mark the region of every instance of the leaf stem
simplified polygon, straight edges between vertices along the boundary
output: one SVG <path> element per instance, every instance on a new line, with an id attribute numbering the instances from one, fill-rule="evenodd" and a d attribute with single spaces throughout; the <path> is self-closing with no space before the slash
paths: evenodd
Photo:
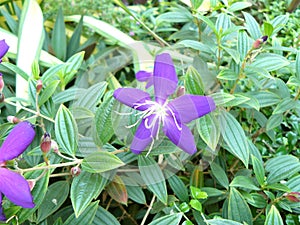
<path id="1" fill-rule="evenodd" d="M 21 173 L 33 171 L 39 170 L 50 169 L 56 169 L 54 168 L 69 166 L 77 164 L 81 164 L 82 162 L 82 160 L 80 159 L 76 159 L 78 160 L 75 160 L 71 162 L 62 163 L 58 164 L 53 164 L 46 166 L 36 167 L 24 169 L 19 169 Z"/>
<path id="2" fill-rule="evenodd" d="M 156 197 L 155 196 L 154 194 L 153 196 L 147 211 L 144 217 L 143 218 L 143 219 L 140 225 L 144 225 L 147 219 L 147 218 L 149 215 L 154 203 Z"/>

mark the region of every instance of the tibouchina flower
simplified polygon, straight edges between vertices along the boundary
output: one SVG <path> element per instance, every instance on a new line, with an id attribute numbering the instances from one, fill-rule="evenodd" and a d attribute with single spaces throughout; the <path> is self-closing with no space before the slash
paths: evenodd
<path id="1" fill-rule="evenodd" d="M 3 56 L 7 53 L 7 52 L 9 48 L 10 47 L 6 44 L 5 40 L 0 40 L 0 64 L 2 61 Z"/>
<path id="2" fill-rule="evenodd" d="M 168 97 L 176 91 L 178 80 L 173 62 L 170 55 L 165 53 L 156 56 L 152 80 L 154 88 L 155 99 L 153 101 L 148 93 L 139 89 L 131 88 L 120 88 L 114 91 L 114 97 L 122 103 L 136 110 L 140 111 L 135 115 L 140 117 L 138 121 L 141 121 L 137 129 L 130 147 L 131 151 L 136 154 L 140 153 L 150 144 L 150 152 L 153 146 L 154 140 L 158 138 L 161 125 L 164 133 L 173 143 L 186 152 L 190 154 L 194 154 L 197 151 L 193 135 L 189 128 L 185 124 L 204 115 L 214 110 L 216 106 L 212 98 L 211 97 L 186 94 L 169 101 Z M 139 75 L 143 75 L 148 78 L 152 75 L 144 73 Z"/>
<path id="3" fill-rule="evenodd" d="M 5 167 L 5 162 L 13 159 L 17 157 L 25 151 L 27 147 L 31 144 L 35 136 L 35 131 L 33 125 L 30 123 L 25 121 L 16 125 L 11 131 L 3 143 L 0 149 L 0 221 L 5 221 L 5 216 L 3 213 L 2 204 L 2 193 L 12 202 L 17 205 L 21 206 L 25 208 L 33 208 L 34 206 L 33 199 L 31 194 L 29 185 L 25 178 L 19 174 L 11 171 Z"/>

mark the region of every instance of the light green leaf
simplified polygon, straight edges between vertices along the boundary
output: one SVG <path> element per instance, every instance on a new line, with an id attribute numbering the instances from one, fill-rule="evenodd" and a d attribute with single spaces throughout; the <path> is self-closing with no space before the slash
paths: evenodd
<path id="1" fill-rule="evenodd" d="M 245 30 L 240 30 L 238 34 L 238 37 L 237 50 L 240 55 L 241 59 L 242 62 L 251 48 L 251 46 L 250 39 Z"/>
<path id="2" fill-rule="evenodd" d="M 272 25 L 270 23 L 266 22 L 264 22 L 264 35 L 268 35 L 266 36 L 271 37 L 272 34 L 274 29 Z"/>
<path id="3" fill-rule="evenodd" d="M 213 114 L 208 114 L 196 120 L 196 124 L 197 130 L 199 134 L 202 139 L 208 146 L 212 151 L 216 150 L 216 148 L 219 142 L 220 134 L 220 129 L 218 125 L 217 119 L 215 118 Z"/>
<path id="4" fill-rule="evenodd" d="M 276 17 L 271 21 L 271 23 L 274 28 L 273 35 L 274 35 L 280 31 L 281 29 L 285 27 L 287 22 L 288 22 L 289 18 L 289 16 L 287 15 L 280 15 Z"/>
<path id="5" fill-rule="evenodd" d="M 290 155 L 281 155 L 283 156 L 278 156 L 267 161 L 266 166 L 266 171 L 269 172 L 267 179 L 268 184 L 272 184 L 290 177 L 300 171 L 300 166 L 299 159 L 294 156 Z"/>
<path id="6" fill-rule="evenodd" d="M 254 92 L 250 94 L 257 99 L 259 103 L 261 108 L 271 106 L 279 103 L 281 99 L 280 96 L 272 92 L 268 91 L 261 91 L 257 92 Z"/>
<path id="7" fill-rule="evenodd" d="M 299 81 L 300 79 L 300 50 L 297 51 L 296 60 L 296 65 L 295 63 L 296 71 L 296 76 L 298 79 Z"/>
<path id="8" fill-rule="evenodd" d="M 267 131 L 272 130 L 277 127 L 282 123 L 283 119 L 283 114 L 274 114 L 272 115 L 271 115 L 267 122 L 266 127 L 266 129 Z"/>
<path id="9" fill-rule="evenodd" d="M 182 217 L 182 213 L 174 213 L 176 214 L 172 214 L 164 216 L 154 220 L 150 223 L 148 224 L 151 225 L 164 225 L 168 224 L 177 225 L 180 223 Z"/>
<path id="10" fill-rule="evenodd" d="M 211 166 L 212 173 L 213 175 L 219 183 L 220 184 L 227 189 L 228 189 L 229 185 L 229 181 L 226 174 L 224 170 L 221 166 L 216 163 L 212 162 L 210 166 Z"/>
<path id="11" fill-rule="evenodd" d="M 246 167 L 248 167 L 249 155 L 249 151 L 248 142 L 246 138 L 245 134 L 241 126 L 235 118 L 228 112 L 223 111 L 220 116 L 221 120 L 221 126 L 220 126 L 222 137 L 223 135 L 224 140 L 228 147 L 227 150 L 231 153 L 237 157 L 243 162 Z"/>
<path id="12" fill-rule="evenodd" d="M 64 88 L 71 80 L 72 80 L 77 73 L 79 69 L 80 68 L 84 58 L 84 53 L 83 51 L 75 54 L 70 58 L 69 58 L 65 64 L 65 66 L 61 72 L 63 77 L 62 83 Z"/>
<path id="13" fill-rule="evenodd" d="M 67 42 L 65 25 L 63 13 L 62 9 L 60 6 L 55 22 L 54 27 L 52 31 L 52 37 L 51 42 L 53 50 L 56 56 L 60 59 L 64 61 L 65 61 L 66 57 L 67 49 Z"/>
<path id="14" fill-rule="evenodd" d="M 217 106 L 222 106 L 231 101 L 236 98 L 235 97 L 235 96 L 231 94 L 224 92 L 216 92 L 218 93 L 214 93 L 210 95 L 214 100 L 214 101 Z"/>
<path id="15" fill-rule="evenodd" d="M 245 18 L 246 22 L 246 27 L 252 38 L 256 40 L 257 39 L 261 38 L 262 37 L 262 33 L 261 33 L 259 25 L 256 21 L 254 17 L 250 14 L 246 12 L 242 12 Z"/>
<path id="16" fill-rule="evenodd" d="M 70 196 L 75 215 L 77 217 L 79 217 L 88 206 L 91 202 L 92 200 L 97 198 L 100 193 L 104 188 L 106 183 L 100 174 L 94 174 L 83 171 L 82 171 L 79 176 L 75 177 L 71 185 L 71 191 Z"/>
<path id="17" fill-rule="evenodd" d="M 219 74 L 217 76 L 218 79 L 225 80 L 234 80 L 234 81 L 238 79 L 238 74 L 234 71 L 230 69 L 225 69 L 221 70 Z"/>
<path id="18" fill-rule="evenodd" d="M 167 12 L 160 15 L 156 18 L 157 22 L 158 23 L 162 23 L 166 22 L 171 23 L 183 23 L 190 22 L 192 19 L 192 17 L 190 13 L 186 13 L 186 11 L 179 12 L 175 11 L 177 12 Z"/>
<path id="19" fill-rule="evenodd" d="M 193 66 L 189 66 L 187 71 L 186 74 L 184 81 L 187 93 L 198 95 L 203 95 L 205 90 L 204 87 L 201 76 L 198 72 Z"/>
<path id="20" fill-rule="evenodd" d="M 240 56 L 239 52 L 234 49 L 229 48 L 222 46 L 222 50 L 223 48 L 230 56 L 235 62 L 237 64 L 241 63 L 240 62 Z"/>
<path id="21" fill-rule="evenodd" d="M 138 158 L 138 164 L 141 175 L 145 183 L 150 191 L 153 192 L 162 203 L 167 204 L 167 195 L 168 197 L 166 185 L 165 178 L 160 168 L 156 162 L 150 156 L 146 157 L 142 155 L 141 154 Z"/>
<path id="22" fill-rule="evenodd" d="M 52 214 L 64 203 L 68 196 L 69 192 L 69 183 L 65 181 L 59 181 L 50 185 L 44 198 L 43 201 L 38 209 L 37 219 L 38 223 L 39 223 Z"/>
<path id="23" fill-rule="evenodd" d="M 213 22 L 207 17 L 200 14 L 197 14 L 196 17 L 197 17 L 210 27 L 215 34 L 217 35 L 218 33 L 218 31 Z"/>
<path id="24" fill-rule="evenodd" d="M 264 225 L 284 225 L 283 221 L 279 212 L 277 208 L 275 207 L 277 206 L 272 205 L 270 210 L 267 215 Z"/>
<path id="25" fill-rule="evenodd" d="M 279 114 L 284 113 L 284 112 L 292 109 L 295 108 L 296 105 L 294 100 L 290 98 L 285 98 L 281 100 L 273 111 L 273 115 L 275 114 Z"/>
<path id="26" fill-rule="evenodd" d="M 252 6 L 252 3 L 248 2 L 236 2 L 232 4 L 228 9 L 228 11 L 233 12 L 239 11 Z"/>
<path id="27" fill-rule="evenodd" d="M 77 126 L 72 114 L 71 113 L 68 108 L 63 105 L 61 105 L 56 115 L 55 122 L 55 135 L 59 146 L 62 151 L 63 152 L 69 155 L 74 156 L 78 146 L 77 140 L 78 136 L 78 131 Z"/>
<path id="28" fill-rule="evenodd" d="M 179 42 L 175 45 L 181 46 L 182 44 L 184 47 L 191 48 L 197 50 L 201 52 L 205 52 L 208 53 L 213 54 L 213 50 L 211 49 L 209 45 L 204 44 L 201 42 L 196 41 L 192 40 L 183 40 Z"/>
<path id="29" fill-rule="evenodd" d="M 245 222 L 250 225 L 252 225 L 252 216 L 251 211 L 248 205 L 241 194 L 234 188 L 232 187 L 231 186 L 230 191 L 228 205 L 228 218 L 234 221 L 241 222 Z"/>
<path id="30" fill-rule="evenodd" d="M 96 212 L 98 208 L 98 205 L 99 201 L 98 201 L 91 203 L 81 215 L 77 218 L 74 213 L 68 217 L 68 218 L 64 223 L 63 225 L 89 225 L 92 223 L 95 216 Z"/>
<path id="31" fill-rule="evenodd" d="M 41 106 L 53 95 L 57 87 L 60 82 L 59 80 L 55 80 L 53 81 L 46 86 L 41 92 L 40 97 L 39 95 L 38 105 Z"/>
<path id="32" fill-rule="evenodd" d="M 284 67 L 290 64 L 288 60 L 284 57 L 276 54 L 270 53 L 266 53 L 264 54 L 260 54 L 251 65 L 251 67 L 256 67 L 264 69 L 268 71 L 274 71 Z"/>
<path id="33" fill-rule="evenodd" d="M 108 210 L 105 209 L 100 206 L 99 206 L 96 212 L 95 218 L 94 219 L 92 223 L 92 225 L 120 225 L 119 221 L 117 220 L 115 216 L 111 214 Z"/>
<path id="34" fill-rule="evenodd" d="M 97 151 L 99 152 L 95 152 L 89 155 L 85 158 L 84 159 L 82 163 L 82 168 L 86 171 L 92 173 L 99 173 L 112 170 L 124 165 L 124 164 L 118 157 L 111 153 L 102 151 Z"/>
<path id="35" fill-rule="evenodd" d="M 264 185 L 265 181 L 265 173 L 264 168 L 262 162 L 258 161 L 260 160 L 258 159 L 253 155 L 251 155 L 252 163 L 255 176 L 258 182 L 261 186 Z"/>
<path id="36" fill-rule="evenodd" d="M 292 87 L 295 86 L 296 87 L 300 87 L 300 79 L 298 78 L 298 74 L 297 76 L 290 76 L 288 81 L 287 84 L 288 85 Z"/>
<path id="37" fill-rule="evenodd" d="M 231 182 L 229 186 L 232 187 L 237 187 L 253 190 L 257 190 L 257 191 L 261 189 L 256 186 L 251 178 L 244 176 L 236 176 Z"/>
<path id="38" fill-rule="evenodd" d="M 220 37 L 221 35 L 221 34 L 232 26 L 232 24 L 229 16 L 228 15 L 224 13 L 220 13 L 218 16 L 216 23 L 216 28 L 219 33 Z"/>

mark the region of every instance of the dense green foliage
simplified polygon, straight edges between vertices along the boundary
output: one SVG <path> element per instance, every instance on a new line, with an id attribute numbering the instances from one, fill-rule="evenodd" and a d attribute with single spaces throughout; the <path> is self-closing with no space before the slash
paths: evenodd
<path id="1" fill-rule="evenodd" d="M 23 209 L 4 199 L 3 208 L 9 224 L 148 224 L 253 225 L 300 225 L 300 151 L 299 147 L 300 87 L 300 8 L 288 14 L 287 9 L 291 1 L 240 1 L 222 0 L 149 1 L 143 5 L 131 3 L 126 6 L 120 1 L 43 1 L 39 4 L 34 0 L 19 1 L 1 1 L 1 15 L 0 40 L 5 39 L 10 46 L 9 52 L 0 65 L 5 83 L 4 93 L 5 99 L 1 104 L 0 137 L 3 141 L 13 126 L 6 118 L 11 115 L 36 124 L 36 139 L 11 169 L 22 173 L 26 179 L 32 179 L 36 182 L 32 192 L 36 206 L 32 209 Z M 122 86 L 145 88 L 134 76 L 140 70 L 152 71 L 154 56 L 163 52 L 170 52 L 176 67 L 180 87 L 184 87 L 186 93 L 211 96 L 217 105 L 215 111 L 188 124 L 197 142 L 197 153 L 190 156 L 162 136 L 147 156 L 147 150 L 140 155 L 133 154 L 129 148 L 137 126 L 128 126 L 137 122 L 131 109 L 118 103 L 112 96 L 114 90 Z M 40 140 L 46 130 L 58 145 L 48 152 L 41 151 Z M 37 80 L 42 80 L 42 90 L 37 90 Z"/>

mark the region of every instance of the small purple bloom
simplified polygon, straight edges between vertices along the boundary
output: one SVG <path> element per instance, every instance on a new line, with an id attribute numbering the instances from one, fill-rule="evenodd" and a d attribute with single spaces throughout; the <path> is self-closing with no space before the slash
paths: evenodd
<path id="1" fill-rule="evenodd" d="M 168 97 L 176 91 L 178 80 L 171 56 L 167 52 L 156 56 L 153 74 L 143 71 L 137 74 L 137 79 L 141 81 L 147 81 L 151 77 L 154 88 L 155 100 L 154 102 L 148 93 L 139 89 L 131 88 L 120 88 L 114 91 L 114 97 L 122 103 L 136 110 L 141 111 L 136 115 L 140 115 L 139 121 L 142 121 L 138 127 L 130 148 L 133 153 L 138 154 L 142 152 L 151 143 L 149 153 L 151 150 L 155 139 L 158 139 L 160 126 L 162 125 L 164 134 L 177 146 L 189 154 L 193 154 L 197 151 L 193 135 L 189 128 L 185 125 L 188 123 L 212 111 L 216 108 L 215 104 L 212 98 L 207 96 L 200 96 L 188 94 L 183 95 L 173 100 L 168 101 Z"/>
<path id="2" fill-rule="evenodd" d="M 6 44 L 5 40 L 1 40 L 0 43 L 0 64 L 2 61 L 3 56 L 7 53 L 7 52 L 9 48 L 10 47 Z"/>
<path id="3" fill-rule="evenodd" d="M 22 154 L 31 143 L 35 136 L 35 132 L 34 127 L 30 122 L 24 121 L 16 125 L 11 131 L 3 143 L 0 149 L 0 221 L 5 221 L 5 216 L 3 213 L 2 204 L 1 206 L 2 198 L 2 193 L 12 202 L 17 205 L 21 206 L 25 208 L 32 208 L 36 205 L 34 205 L 32 196 L 30 192 L 30 188 L 28 183 L 23 176 L 4 167 L 6 161 L 12 160 Z"/>

